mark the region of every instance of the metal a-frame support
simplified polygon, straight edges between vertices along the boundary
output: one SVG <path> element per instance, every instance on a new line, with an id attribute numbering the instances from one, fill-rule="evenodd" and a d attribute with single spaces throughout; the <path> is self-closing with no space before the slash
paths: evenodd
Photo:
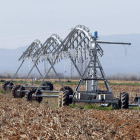
<path id="1" fill-rule="evenodd" d="M 42 85 L 45 80 L 51 69 L 53 69 L 54 72 L 59 80 L 60 83 L 64 91 L 65 89 L 62 82 L 57 73 L 54 67 L 56 60 L 52 63 L 48 57 L 47 59 L 51 66 L 44 77 L 37 89 L 35 93 L 36 95 L 39 89 Z M 45 92 L 45 91 L 44 90 L 44 92 Z"/>
<path id="2" fill-rule="evenodd" d="M 44 82 L 46 78 L 46 77 L 50 71 L 52 67 L 54 71 L 54 72 L 59 80 L 59 81 L 63 88 L 64 89 L 63 83 L 61 81 L 54 67 L 53 67 L 55 63 L 52 64 L 51 60 L 47 57 L 45 56 L 52 53 L 57 47 L 58 46 L 61 44 L 61 39 L 58 37 L 60 36 L 58 36 L 54 34 L 55 35 L 53 35 L 45 41 L 45 42 L 40 49 L 37 50 L 33 56 L 34 64 L 28 74 L 25 80 L 20 87 L 21 88 L 17 91 L 20 92 L 28 92 L 28 90 L 21 90 L 22 87 L 24 83 L 25 83 L 31 72 L 34 68 L 35 66 L 40 74 L 42 73 L 40 72 L 38 66 L 37 68 L 37 64 L 39 60 L 43 60 L 47 58 L 48 61 L 51 66 L 50 70 L 48 70 L 48 71 L 44 77 L 41 74 L 42 79 L 43 79 L 40 84 L 39 86 L 26 86 L 29 87 L 33 87 L 37 88 L 36 93 L 35 91 L 35 95 L 41 87 L 45 87 L 41 85 L 44 83 Z M 44 92 L 49 92 L 47 91 L 41 91 Z M 25 85 L 24 87 L 26 87 Z M 53 92 L 52 90 L 51 92 Z"/>
<path id="3" fill-rule="evenodd" d="M 59 55 L 64 54 L 62 53 L 67 52 L 69 53 L 69 57 L 72 62 L 74 65 L 81 78 L 74 93 L 74 97 L 73 100 L 77 95 L 79 93 L 86 93 L 88 96 L 87 100 L 89 100 L 91 101 L 93 95 L 94 101 L 92 102 L 99 102 L 99 100 L 97 101 L 94 100 L 98 97 L 97 96 L 101 94 L 108 95 L 113 99 L 114 97 L 108 82 L 108 80 L 107 80 L 104 72 L 98 57 L 98 53 L 101 57 L 103 55 L 103 51 L 99 45 L 99 43 L 112 44 L 116 44 L 131 45 L 131 43 L 112 42 L 100 41 L 99 41 L 97 37 L 94 37 L 90 34 L 88 29 L 84 26 L 78 25 L 73 29 L 63 41 L 61 44 L 52 55 L 55 58 Z M 85 58 L 87 54 L 86 52 L 88 51 L 89 62 L 83 74 L 80 71 L 77 65 L 76 64 L 76 58 L 78 62 L 78 57 L 79 51 L 82 55 L 83 51 L 84 50 L 85 50 L 85 54 L 84 52 Z M 105 91 L 98 90 L 98 81 L 100 80 L 104 81 L 106 89 Z M 86 91 L 79 91 L 80 87 L 81 86 L 84 81 L 86 84 Z M 86 76 L 86 73 L 88 69 L 92 69 L 91 76 L 90 74 L 87 78 Z M 71 56 L 73 55 L 71 51 L 72 49 L 76 51 L 76 55 L 75 56 Z M 101 79 L 97 74 L 97 70 L 98 68 L 101 74 Z M 108 101 L 113 103 L 113 102 L 117 103 L 118 101 L 114 100 L 116 101 Z M 55 53 L 56 55 L 56 51 L 58 55 L 57 56 L 54 56 Z M 84 61 L 83 56 L 82 57 L 82 61 Z"/>
<path id="4" fill-rule="evenodd" d="M 36 39 L 36 40 L 31 43 L 31 44 L 21 56 L 19 59 L 19 61 L 22 60 L 22 62 L 16 72 L 12 78 L 9 82 L 7 81 L 3 84 L 7 84 L 5 85 L 9 88 L 11 88 L 15 85 L 12 83 L 15 77 L 19 71 L 26 59 L 31 59 L 33 55 L 36 51 L 37 50 L 41 47 L 41 45 L 40 41 Z"/>
<path id="5" fill-rule="evenodd" d="M 104 99 L 104 102 L 112 103 L 116 103 L 118 102 L 114 97 L 108 82 L 107 80 L 104 72 L 98 57 L 97 54 L 97 46 L 99 47 L 98 43 L 113 44 L 120 44 L 131 45 L 131 43 L 127 43 L 113 42 L 98 41 L 97 38 L 94 38 L 94 43 L 93 41 L 91 42 L 90 59 L 88 64 L 84 72 L 74 93 L 74 97 L 73 101 L 88 102 L 101 102 L 100 100 L 96 100 L 98 95 L 101 94 L 107 94 L 111 95 L 112 101 L 105 101 Z M 100 80 L 104 81 L 105 85 L 107 90 L 105 91 L 98 90 L 98 81 Z M 81 85 L 83 81 L 86 81 L 87 83 L 87 87 L 90 87 L 91 90 L 89 91 L 88 89 L 90 88 L 86 88 L 86 91 L 79 91 Z M 81 99 L 80 98 L 78 93 L 85 93 L 89 95 L 88 97 L 87 95 L 87 101 Z M 86 79 L 85 74 L 88 68 L 91 68 L 92 70 L 92 75 L 87 78 Z M 97 69 L 99 69 L 101 73 L 101 77 L 103 78 L 98 78 L 97 75 Z M 89 84 L 88 81 L 91 81 Z"/>

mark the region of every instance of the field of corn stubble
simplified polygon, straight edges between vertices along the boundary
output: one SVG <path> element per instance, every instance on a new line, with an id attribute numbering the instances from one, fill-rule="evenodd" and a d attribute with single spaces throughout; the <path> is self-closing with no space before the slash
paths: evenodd
<path id="1" fill-rule="evenodd" d="M 4 94 L 0 94 L 0 140 L 22 140 L 35 139 L 39 140 L 68 139 L 75 140 L 79 139 L 83 140 L 94 139 L 115 140 L 113 139 L 120 140 L 131 140 L 140 139 L 140 110 L 131 109 L 109 110 L 109 111 L 94 109 L 82 109 L 67 107 L 60 108 L 49 106 L 47 99 L 43 99 L 43 101 L 41 104 L 34 102 L 27 102 L 25 98 L 19 99 L 14 99 L 9 93 Z M 112 90 L 115 96 L 120 92 L 126 91 L 129 93 L 130 99 L 133 99 L 136 93 L 140 97 L 140 86 L 133 85 L 111 85 Z M 54 85 L 54 90 L 59 90 L 61 87 L 57 84 Z M 76 85 L 69 85 L 75 90 Z M 104 89 L 104 85 L 99 85 L 101 89 Z M 54 99 L 56 103 L 58 99 Z M 82 86 L 83 90 L 85 88 Z"/>

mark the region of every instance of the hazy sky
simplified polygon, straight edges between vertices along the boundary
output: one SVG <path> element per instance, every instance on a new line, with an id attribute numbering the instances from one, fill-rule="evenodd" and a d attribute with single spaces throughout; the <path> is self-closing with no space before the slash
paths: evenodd
<path id="1" fill-rule="evenodd" d="M 66 35 L 71 31 L 69 30 L 79 24 L 84 25 L 89 28 L 91 32 L 98 31 L 99 35 L 126 34 L 136 33 L 140 34 L 140 0 L 0 0 L 0 48 L 7 48 L 11 49 L 30 45 L 35 39 L 39 39 L 43 43 L 51 34 L 55 33 L 59 34 L 62 39 L 64 39 Z"/>

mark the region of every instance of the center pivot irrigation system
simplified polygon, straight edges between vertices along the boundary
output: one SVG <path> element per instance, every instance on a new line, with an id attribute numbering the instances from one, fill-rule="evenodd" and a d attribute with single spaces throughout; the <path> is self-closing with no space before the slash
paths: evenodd
<path id="1" fill-rule="evenodd" d="M 78 25 L 71 31 L 63 41 L 57 35 L 53 35 L 45 41 L 43 45 L 37 40 L 33 42 L 20 58 L 19 60 L 22 60 L 22 63 L 17 71 L 15 76 L 26 58 L 31 59 L 34 64 L 22 85 L 15 86 L 12 82 L 13 80 L 5 82 L 3 86 L 3 89 L 9 88 L 12 92 L 15 97 L 22 97 L 26 94 L 27 100 L 31 101 L 35 99 L 39 102 L 41 102 L 43 97 L 58 97 L 58 104 L 61 108 L 61 106 L 67 106 L 72 103 L 78 102 L 95 103 L 101 103 L 108 106 L 111 104 L 115 107 L 124 108 L 128 108 L 129 104 L 129 94 L 125 92 L 119 94 L 118 98 L 115 98 L 112 92 L 98 57 L 100 54 L 101 58 L 103 55 L 103 51 L 99 44 L 112 44 L 131 45 L 131 43 L 114 42 L 102 41 L 98 40 L 97 32 L 94 32 L 94 37 L 89 31 L 89 29 L 82 25 Z M 80 76 L 81 77 L 77 86 L 74 92 L 69 86 L 64 87 L 54 67 L 56 63 L 64 58 L 69 58 Z M 26 86 L 23 86 L 34 67 L 36 67 L 43 79 L 39 86 L 27 86 L 31 88 L 30 90 L 25 90 Z M 60 82 L 62 86 L 61 91 L 53 91 L 53 85 L 49 82 L 44 81 L 52 68 Z M 49 62 L 50 66 L 45 76 L 43 77 L 40 72 L 37 66 L 40 60 L 43 61 L 47 60 Z M 82 62 L 86 61 L 87 65 L 82 74 L 78 67 L 77 63 L 79 60 L 79 56 L 82 60 Z M 103 81 L 107 90 L 98 90 L 98 81 Z M 86 91 L 80 90 L 82 83 L 84 83 L 86 87 Z M 58 93 L 58 95 L 44 95 L 41 93 Z M 96 73 L 100 73 L 100 76 Z"/>
<path id="2" fill-rule="evenodd" d="M 24 81 L 22 85 L 19 85 L 14 86 L 13 81 L 19 71 L 26 59 L 32 60 L 34 63 L 35 59 L 34 61 L 33 56 L 35 54 L 36 50 L 37 50 L 42 47 L 42 45 L 40 41 L 39 40 L 35 40 L 35 41 L 31 43 L 31 44 L 21 56 L 18 60 L 21 61 L 22 59 L 22 62 L 20 66 L 19 67 L 11 80 L 12 81 L 6 81 L 3 85 L 2 87 L 4 91 L 5 89 L 5 91 L 10 90 L 12 92 L 14 97 L 17 98 L 21 98 L 25 96 L 25 92 L 21 92 L 21 93 L 16 92 L 18 89 L 25 90 L 25 87 L 27 86 L 22 87 L 24 86 L 21 86 L 25 83 Z M 42 76 L 37 66 L 36 64 L 36 67 L 40 74 Z M 27 80 L 26 78 L 25 81 Z"/>
<path id="3" fill-rule="evenodd" d="M 22 60 L 22 62 L 15 74 L 11 80 L 12 81 L 6 81 L 3 85 L 3 90 L 7 91 L 9 89 L 12 93 L 15 98 L 21 98 L 25 96 L 26 92 L 31 91 L 32 93 L 36 91 L 36 88 L 39 86 L 34 86 L 24 85 L 30 74 L 34 68 L 35 67 L 36 67 L 39 73 L 43 80 L 43 77 L 37 65 L 38 65 L 39 62 L 45 61 L 45 54 L 47 54 L 51 53 L 60 45 L 61 41 L 60 37 L 54 34 L 55 35 L 53 35 L 45 41 L 46 42 L 42 45 L 39 40 L 35 40 L 27 49 L 22 55 L 19 59 L 19 61 Z M 34 63 L 33 67 L 32 67 L 27 76 L 21 85 L 18 85 L 14 86 L 13 81 L 13 80 L 22 66 L 26 59 L 28 59 L 32 62 Z M 49 91 L 53 90 L 53 85 L 49 82 L 47 82 L 43 81 L 43 85 L 39 87 L 42 89 L 42 93 L 44 89 Z M 25 88 L 32 88 L 29 90 L 25 90 Z M 52 62 L 50 61 L 49 61 L 50 63 Z M 37 99 L 38 101 L 38 98 Z"/>

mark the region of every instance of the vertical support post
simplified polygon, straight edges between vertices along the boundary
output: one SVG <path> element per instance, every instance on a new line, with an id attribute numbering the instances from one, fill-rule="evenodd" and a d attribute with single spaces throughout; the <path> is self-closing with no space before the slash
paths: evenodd
<path id="1" fill-rule="evenodd" d="M 138 110 L 140 106 L 140 99 L 138 97 Z"/>
<path id="2" fill-rule="evenodd" d="M 91 48 L 92 46 L 91 52 L 91 56 L 94 56 L 91 58 L 94 58 L 90 61 L 92 61 L 92 77 L 93 79 L 97 79 L 97 72 L 96 67 L 97 57 L 97 53 L 96 44 L 97 46 L 96 42 L 96 38 L 94 38 L 94 42 L 91 42 Z M 97 82 L 99 81 L 95 80 L 92 80 L 92 90 L 95 91 L 97 90 Z"/>
<path id="3" fill-rule="evenodd" d="M 90 64 L 91 64 L 91 61 L 93 57 L 92 55 L 91 58 L 83 74 L 82 76 L 81 74 L 81 78 L 78 84 L 78 86 L 77 86 L 75 91 L 74 94 L 75 95 L 79 89 L 83 81 L 83 79 Z"/>
<path id="4" fill-rule="evenodd" d="M 65 62 L 64 67 L 64 83 L 65 81 L 66 69 L 66 59 L 65 57 L 65 61 L 64 64 Z"/>
<path id="5" fill-rule="evenodd" d="M 111 92 L 112 92 L 108 82 L 107 80 L 104 72 L 99 60 L 97 56 L 97 62 L 99 66 L 102 76 L 104 80 L 104 82 L 108 91 Z"/>

